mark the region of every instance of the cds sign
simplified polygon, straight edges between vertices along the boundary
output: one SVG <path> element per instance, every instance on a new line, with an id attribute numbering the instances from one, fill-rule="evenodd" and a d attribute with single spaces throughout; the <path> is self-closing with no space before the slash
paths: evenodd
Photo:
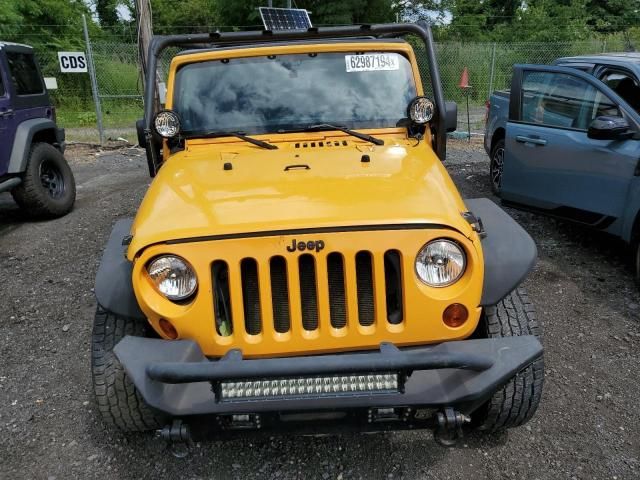
<path id="1" fill-rule="evenodd" d="M 84 52 L 58 52 L 58 55 L 60 67 L 60 71 L 63 73 L 80 73 L 87 72 L 87 63 L 86 58 Z"/>

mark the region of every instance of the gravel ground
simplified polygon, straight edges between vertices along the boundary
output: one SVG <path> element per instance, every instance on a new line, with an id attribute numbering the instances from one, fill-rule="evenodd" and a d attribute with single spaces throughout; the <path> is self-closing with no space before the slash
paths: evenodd
<path id="1" fill-rule="evenodd" d="M 98 416 L 91 392 L 89 342 L 95 304 L 92 289 L 101 251 L 116 218 L 133 215 L 149 181 L 143 156 L 136 149 L 101 153 L 77 148 L 69 155 L 78 185 L 77 208 L 67 217 L 50 222 L 33 222 L 23 219 L 7 194 L 0 195 L 0 479 L 101 478 L 261 478 L 375 479 L 379 478 L 488 479 L 636 479 L 640 477 L 640 385 L 638 381 L 640 334 L 640 299 L 628 266 L 625 246 L 610 238 L 550 219 L 510 209 L 507 211 L 535 237 L 541 258 L 526 283 L 544 329 L 546 380 L 541 409 L 528 425 L 493 438 L 470 436 L 449 450 L 436 445 L 429 431 L 326 437 L 256 437 L 195 445 L 185 459 L 174 458 L 163 443 L 151 435 L 124 435 L 105 429 Z M 465 197 L 489 196 L 486 157 L 479 143 L 451 142 L 448 168 Z"/>

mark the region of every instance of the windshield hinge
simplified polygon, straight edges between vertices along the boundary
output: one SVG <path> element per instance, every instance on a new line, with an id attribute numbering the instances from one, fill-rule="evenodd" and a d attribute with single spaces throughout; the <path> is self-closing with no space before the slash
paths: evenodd
<path id="1" fill-rule="evenodd" d="M 461 212 L 462 217 L 469 223 L 474 231 L 478 234 L 480 238 L 486 238 L 487 234 L 484 228 L 481 218 L 477 217 L 470 211 Z"/>

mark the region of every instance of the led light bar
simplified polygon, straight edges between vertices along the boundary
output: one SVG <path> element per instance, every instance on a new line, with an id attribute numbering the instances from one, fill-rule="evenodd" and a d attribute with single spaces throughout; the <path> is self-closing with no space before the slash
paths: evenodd
<path id="1" fill-rule="evenodd" d="M 381 373 L 378 374 L 306 377 L 300 378 L 285 378 L 264 380 L 221 382 L 219 393 L 221 400 L 246 400 L 289 397 L 308 397 L 364 394 L 397 393 L 399 389 L 398 373 Z"/>

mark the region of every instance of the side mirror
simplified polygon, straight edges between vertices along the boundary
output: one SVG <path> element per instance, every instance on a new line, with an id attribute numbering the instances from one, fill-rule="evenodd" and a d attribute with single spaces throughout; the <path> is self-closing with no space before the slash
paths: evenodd
<path id="1" fill-rule="evenodd" d="M 457 127 L 457 103 L 453 101 L 446 101 L 445 104 L 445 122 L 446 132 L 448 133 L 456 131 Z"/>
<path id="2" fill-rule="evenodd" d="M 588 129 L 587 136 L 592 139 L 601 140 L 621 140 L 631 138 L 633 134 L 627 121 L 623 117 L 599 116 L 593 120 Z"/>

